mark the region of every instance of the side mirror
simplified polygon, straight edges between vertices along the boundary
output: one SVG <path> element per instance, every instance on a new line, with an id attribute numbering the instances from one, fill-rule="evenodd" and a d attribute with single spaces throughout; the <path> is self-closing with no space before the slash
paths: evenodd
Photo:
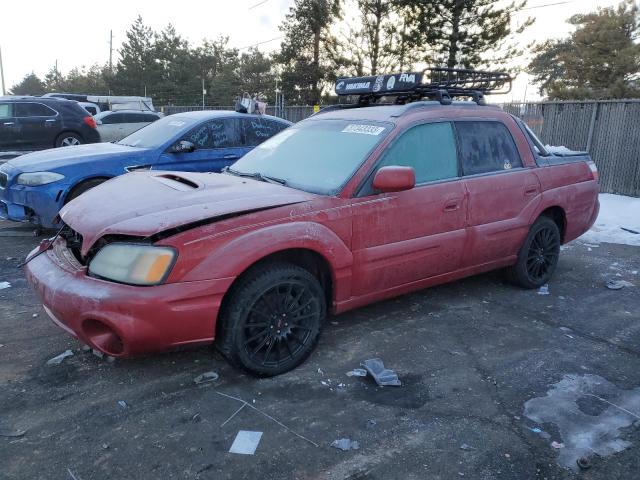
<path id="1" fill-rule="evenodd" d="M 170 149 L 171 153 L 186 153 L 193 152 L 196 148 L 195 144 L 191 142 L 184 140 L 182 140 L 178 142 Z"/>
<path id="2" fill-rule="evenodd" d="M 394 166 L 387 166 L 379 169 L 376 173 L 373 182 L 373 186 L 377 191 L 386 192 L 395 192 L 413 189 L 415 185 L 415 172 L 412 167 Z"/>

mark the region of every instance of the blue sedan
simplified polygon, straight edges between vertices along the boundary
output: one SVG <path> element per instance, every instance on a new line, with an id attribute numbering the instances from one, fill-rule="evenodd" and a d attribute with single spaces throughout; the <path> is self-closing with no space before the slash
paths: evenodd
<path id="1" fill-rule="evenodd" d="M 263 115 L 252 115 L 226 111 L 199 111 L 168 116 L 145 127 L 115 143 L 92 144 L 54 149 L 31 153 L 11 160 L 0 166 L 0 218 L 16 221 L 28 221 L 42 228 L 55 228 L 57 224 L 57 214 L 63 205 L 93 187 L 113 177 L 140 169 L 180 171 L 217 172 L 234 162 L 260 143 L 292 124 L 279 118 Z"/>

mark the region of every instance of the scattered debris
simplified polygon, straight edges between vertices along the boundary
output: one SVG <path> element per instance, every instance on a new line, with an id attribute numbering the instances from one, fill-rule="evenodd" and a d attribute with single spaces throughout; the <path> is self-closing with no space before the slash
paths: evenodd
<path id="1" fill-rule="evenodd" d="M 619 290 L 625 287 L 632 287 L 635 285 L 634 284 L 625 280 L 613 279 L 609 279 L 605 284 L 605 285 L 608 289 L 615 290 Z"/>
<path id="2" fill-rule="evenodd" d="M 83 344 L 81 348 L 82 352 L 88 352 L 92 350 L 92 349 L 89 345 Z"/>
<path id="3" fill-rule="evenodd" d="M 67 470 L 67 471 L 72 480 L 79 480 L 68 467 Z"/>
<path id="4" fill-rule="evenodd" d="M 350 449 L 356 450 L 360 448 L 359 442 L 351 440 L 352 439 L 343 438 L 341 439 L 335 440 L 331 443 L 331 447 L 345 451 L 352 450 Z"/>
<path id="5" fill-rule="evenodd" d="M 245 401 L 240 398 L 236 397 L 217 391 L 215 393 L 226 398 L 232 399 L 239 402 L 243 404 L 241 408 L 235 413 L 237 413 L 246 406 L 256 411 L 267 418 L 271 420 L 280 426 L 294 435 L 302 439 L 315 446 L 315 447 L 319 447 L 319 445 L 311 440 L 297 433 L 285 425 L 281 422 L 254 406 Z M 234 414 L 232 417 L 236 415 Z"/>
<path id="6" fill-rule="evenodd" d="M 465 443 L 462 443 L 459 448 L 462 450 L 467 451 L 475 450 L 476 448 L 469 445 Z"/>
<path id="7" fill-rule="evenodd" d="M 104 357 L 104 353 L 96 349 L 93 349 L 91 350 L 93 355 L 101 359 L 105 358 Z"/>
<path id="8" fill-rule="evenodd" d="M 540 295 L 549 295 L 549 288 L 548 284 L 543 284 L 539 289 L 537 293 Z"/>
<path id="9" fill-rule="evenodd" d="M 531 428 L 531 431 L 538 434 L 542 432 L 543 431 L 539 428 L 535 427 L 536 428 Z"/>
<path id="10" fill-rule="evenodd" d="M 66 358 L 74 355 L 72 351 L 70 350 L 66 350 L 66 351 L 62 353 L 57 356 L 50 359 L 46 362 L 46 365 L 57 365 L 61 364 L 64 359 Z"/>
<path id="11" fill-rule="evenodd" d="M 378 358 L 374 358 L 365 361 L 361 364 L 374 379 L 379 386 L 401 386 L 401 382 L 399 379 L 397 374 L 392 370 L 385 368 L 382 360 Z"/>
<path id="12" fill-rule="evenodd" d="M 32 313 L 32 318 L 37 318 L 38 316 L 37 312 L 36 314 L 35 312 L 33 315 Z"/>
<path id="13" fill-rule="evenodd" d="M 556 449 L 559 449 L 564 448 L 564 444 L 560 442 L 552 441 L 551 446 Z"/>
<path id="14" fill-rule="evenodd" d="M 374 428 L 377 424 L 377 422 L 375 420 L 371 419 L 366 421 L 366 428 L 370 428 L 368 429 Z"/>
<path id="15" fill-rule="evenodd" d="M 219 376 L 216 372 L 212 371 L 211 371 L 201 374 L 194 378 L 194 382 L 197 384 L 200 384 L 208 382 L 212 382 L 218 380 Z"/>
<path id="16" fill-rule="evenodd" d="M 231 453 L 247 455 L 254 455 L 263 434 L 263 432 L 253 431 L 248 431 L 240 430 L 236 436 L 234 441 L 229 451 Z"/>
<path id="17" fill-rule="evenodd" d="M 347 376 L 351 377 L 356 376 L 361 377 L 365 377 L 367 376 L 367 372 L 365 369 L 357 368 L 346 373 Z"/>
<path id="18" fill-rule="evenodd" d="M 123 400 L 120 400 L 117 402 L 120 407 L 124 409 L 128 408 L 128 404 Z"/>
<path id="19" fill-rule="evenodd" d="M 195 413 L 191 418 L 192 423 L 198 423 L 202 421 L 200 413 Z"/>
<path id="20" fill-rule="evenodd" d="M 630 233 L 640 235 L 640 231 L 636 231 L 636 230 L 624 227 L 620 227 L 622 230 Z"/>
<path id="21" fill-rule="evenodd" d="M 0 430 L 0 437 L 5 437 L 16 438 L 21 437 L 25 435 L 27 431 L 25 430 Z"/>
<path id="22" fill-rule="evenodd" d="M 11 286 L 10 282 L 6 281 L 2 281 L 4 282 L 0 282 L 0 290 L 8 288 L 12 287 Z"/>
<path id="23" fill-rule="evenodd" d="M 587 457 L 580 457 L 576 462 L 579 468 L 585 470 L 591 468 L 591 460 Z"/>
<path id="24" fill-rule="evenodd" d="M 324 371 L 320 368 L 318 368 L 317 371 L 317 373 L 321 374 L 319 375 L 324 375 Z"/>

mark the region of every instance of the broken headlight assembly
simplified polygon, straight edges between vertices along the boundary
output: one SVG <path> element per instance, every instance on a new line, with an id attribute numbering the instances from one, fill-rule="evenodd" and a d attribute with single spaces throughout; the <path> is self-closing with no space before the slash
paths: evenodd
<path id="1" fill-rule="evenodd" d="M 21 185 L 30 186 L 38 186 L 48 184 L 65 178 L 64 175 L 58 173 L 52 172 L 45 172 L 34 172 L 22 173 L 18 175 L 17 180 L 17 184 Z"/>
<path id="2" fill-rule="evenodd" d="M 173 248 L 167 247 L 161 247 L 145 244 L 121 243 L 112 243 L 101 248 L 89 264 L 89 275 L 121 283 L 144 286 L 158 285 L 166 279 L 175 261 L 177 254 Z"/>

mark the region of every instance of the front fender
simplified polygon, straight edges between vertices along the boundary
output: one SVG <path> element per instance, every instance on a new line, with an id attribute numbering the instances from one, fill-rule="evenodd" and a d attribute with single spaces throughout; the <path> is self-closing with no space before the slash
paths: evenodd
<path id="1" fill-rule="evenodd" d="M 242 234 L 223 244 L 211 245 L 209 252 L 200 262 L 180 279 L 180 281 L 195 281 L 203 279 L 236 277 L 256 262 L 274 253 L 291 249 L 306 249 L 314 251 L 323 257 L 329 263 L 334 282 L 339 282 L 346 277 L 350 277 L 351 267 L 353 260 L 352 253 L 345 243 L 330 228 L 315 222 L 306 221 L 302 222 L 287 223 L 268 226 Z M 192 242 L 191 246 L 201 250 L 203 245 L 194 246 Z M 205 238 L 196 242 L 205 242 L 212 239 Z"/>

